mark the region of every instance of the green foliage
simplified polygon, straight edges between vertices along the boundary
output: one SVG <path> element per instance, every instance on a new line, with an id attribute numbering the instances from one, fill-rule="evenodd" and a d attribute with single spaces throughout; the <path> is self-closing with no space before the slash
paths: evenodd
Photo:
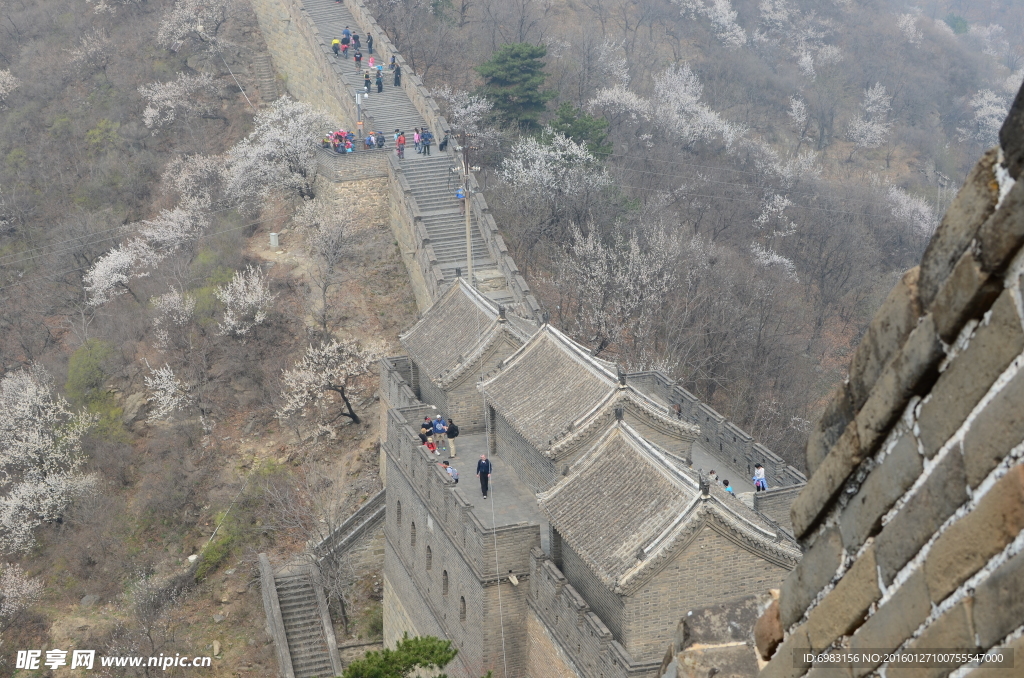
<path id="1" fill-rule="evenodd" d="M 604 160 L 612 153 L 613 147 L 608 141 L 609 122 L 605 118 L 592 116 L 568 102 L 563 102 L 556 111 L 556 116 L 550 123 L 552 129 L 579 143 L 585 143 L 590 153 L 599 159 Z"/>
<path id="2" fill-rule="evenodd" d="M 951 13 L 950 13 L 944 18 L 944 22 L 953 30 L 955 34 L 966 34 L 969 30 L 969 23 L 964 17 Z"/>
<path id="3" fill-rule="evenodd" d="M 97 416 L 97 422 L 92 432 L 95 436 L 107 440 L 119 442 L 127 442 L 127 435 L 124 430 L 122 422 L 123 408 L 118 406 L 116 398 L 102 386 L 107 377 L 109 361 L 115 355 L 114 347 L 108 343 L 97 339 L 89 339 L 70 356 L 68 368 L 68 377 L 65 387 L 66 396 L 73 405 L 84 408 Z"/>
<path id="4" fill-rule="evenodd" d="M 72 120 L 70 116 L 64 115 L 59 115 L 53 120 L 49 131 L 51 136 L 56 139 L 66 139 L 70 137 L 73 131 Z"/>
<path id="5" fill-rule="evenodd" d="M 96 127 L 88 131 L 85 136 L 86 143 L 91 148 L 102 151 L 109 147 L 116 145 L 120 140 L 118 133 L 120 123 L 109 120 L 104 118 L 99 120 Z"/>
<path id="6" fill-rule="evenodd" d="M 452 661 L 458 653 L 457 649 L 452 649 L 450 640 L 441 640 L 435 637 L 428 636 L 409 638 L 406 633 L 403 640 L 399 642 L 394 650 L 387 649 L 367 652 L 363 659 L 351 663 L 344 671 L 343 678 L 405 678 L 413 674 L 418 669 L 441 669 Z M 444 674 L 439 674 L 436 678 L 443 678 Z"/>
<path id="7" fill-rule="evenodd" d="M 114 354 L 114 347 L 108 343 L 97 339 L 89 339 L 70 356 L 68 367 L 68 377 L 65 386 L 67 397 L 72 404 L 79 406 L 88 406 L 102 399 L 106 395 L 102 388 L 102 384 L 106 376 L 103 364 Z"/>
<path id="8" fill-rule="evenodd" d="M 28 159 L 26 151 L 20 148 L 14 148 L 5 156 L 5 164 L 13 171 L 18 172 L 24 169 Z"/>
<path id="9" fill-rule="evenodd" d="M 369 615 L 366 622 L 367 632 L 368 637 L 373 638 L 379 638 L 383 636 L 383 610 L 382 606 L 375 606 Z"/>
<path id="10" fill-rule="evenodd" d="M 486 62 L 475 68 L 486 82 L 477 92 L 492 103 L 494 115 L 508 122 L 516 123 L 525 128 L 536 129 L 539 125 L 539 117 L 545 111 L 547 102 L 556 96 L 554 92 L 540 89 L 546 78 L 542 59 L 546 54 L 546 47 L 531 45 L 527 43 L 505 44 Z"/>

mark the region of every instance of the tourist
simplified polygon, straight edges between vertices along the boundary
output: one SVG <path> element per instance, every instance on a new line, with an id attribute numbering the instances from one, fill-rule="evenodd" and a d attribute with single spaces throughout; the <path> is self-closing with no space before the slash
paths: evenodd
<path id="1" fill-rule="evenodd" d="M 421 427 L 419 432 L 419 436 L 422 445 L 426 445 L 429 439 L 432 428 L 429 422 L 429 417 L 427 420 Z"/>
<path id="2" fill-rule="evenodd" d="M 754 469 L 755 467 L 753 478 L 754 485 L 756 493 L 767 490 L 767 485 L 764 467 L 761 463 L 756 463 Z"/>
<path id="3" fill-rule="evenodd" d="M 421 137 L 420 128 L 416 127 L 414 130 L 413 141 L 414 139 L 414 149 L 417 154 L 421 152 Z"/>
<path id="4" fill-rule="evenodd" d="M 719 480 L 719 476 L 713 468 L 709 473 L 708 477 L 711 482 L 718 484 Z"/>
<path id="5" fill-rule="evenodd" d="M 375 147 L 375 138 L 372 132 L 367 135 L 364 141 L 365 149 L 370 150 Z"/>
<path id="6" fill-rule="evenodd" d="M 378 71 L 376 75 L 375 82 L 377 89 L 377 93 L 382 93 L 384 84 L 382 73 Z"/>
<path id="7" fill-rule="evenodd" d="M 382 132 L 378 131 L 376 133 L 376 147 L 379 149 L 384 149 L 386 140 Z"/>
<path id="8" fill-rule="evenodd" d="M 481 454 L 477 467 L 477 476 L 480 480 L 480 484 L 483 497 L 485 499 L 487 498 L 489 486 L 489 480 L 491 476 L 493 467 L 486 454 Z"/>
<path id="9" fill-rule="evenodd" d="M 460 206 L 460 213 L 465 216 L 466 204 L 466 193 L 463 187 L 460 185 L 456 191 L 455 196 L 459 202 Z"/>
<path id="10" fill-rule="evenodd" d="M 367 47 L 369 55 L 373 55 L 373 45 L 374 41 L 372 35 L 368 33 L 367 36 Z"/>
<path id="11" fill-rule="evenodd" d="M 346 26 L 342 33 L 347 38 L 351 39 L 352 33 L 349 26 Z"/>
<path id="12" fill-rule="evenodd" d="M 396 140 L 398 156 L 400 160 L 404 160 L 404 154 L 406 142 L 406 138 L 404 132 L 400 132 Z"/>
<path id="13" fill-rule="evenodd" d="M 390 59 L 389 66 L 389 70 L 395 71 L 396 67 L 397 67 L 396 56 L 392 55 Z"/>
<path id="14" fill-rule="evenodd" d="M 459 478 L 458 472 L 455 468 L 450 466 L 449 462 L 446 460 L 441 462 L 443 468 L 447 473 L 451 477 L 455 484 L 458 484 Z"/>
<path id="15" fill-rule="evenodd" d="M 335 38 L 332 42 L 331 48 L 334 53 L 336 57 L 340 55 L 341 43 L 340 39 Z"/>
<path id="16" fill-rule="evenodd" d="M 393 86 L 397 87 L 401 86 L 401 67 L 395 63 L 394 72 L 394 81 Z"/>
<path id="17" fill-rule="evenodd" d="M 433 138 L 433 134 L 428 130 L 424 128 L 421 134 L 421 145 L 423 154 L 429 156 L 430 154 L 430 146 L 432 142 Z"/>
<path id="18" fill-rule="evenodd" d="M 364 91 L 368 94 L 371 90 L 371 82 L 370 73 L 368 70 L 364 72 Z"/>
<path id="19" fill-rule="evenodd" d="M 368 66 L 372 71 L 375 67 L 375 60 L 371 53 L 369 57 L 368 58 Z"/>
<path id="20" fill-rule="evenodd" d="M 449 419 L 446 430 L 446 435 L 449 452 L 449 458 L 455 458 L 456 456 L 454 438 L 458 437 L 460 432 L 458 427 L 452 419 Z"/>
<path id="21" fill-rule="evenodd" d="M 447 428 L 447 424 L 439 413 L 434 420 L 432 425 L 433 435 L 436 442 L 439 448 L 443 447 L 447 449 L 446 434 Z"/>
<path id="22" fill-rule="evenodd" d="M 725 491 L 735 496 L 734 490 L 733 489 L 730 485 L 730 481 L 728 480 L 723 480 L 722 483 L 723 487 Z"/>
<path id="23" fill-rule="evenodd" d="M 360 49 L 361 47 L 360 38 L 358 34 L 354 33 L 352 37 L 352 41 L 354 49 Z"/>
<path id="24" fill-rule="evenodd" d="M 355 60 L 355 70 L 358 72 L 361 68 L 362 54 L 358 47 L 355 47 L 355 52 L 354 50 L 353 56 Z"/>

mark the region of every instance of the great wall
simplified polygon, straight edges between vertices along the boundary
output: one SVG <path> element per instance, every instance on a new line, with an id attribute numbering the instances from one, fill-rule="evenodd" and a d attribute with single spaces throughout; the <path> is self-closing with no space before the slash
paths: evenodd
<path id="1" fill-rule="evenodd" d="M 995 149 L 983 158 L 946 214 L 919 266 L 903 276 L 874 319 L 807 446 L 808 479 L 660 372 L 627 374 L 595 358 L 545 323 L 479 192 L 472 192 L 472 282 L 457 276 L 469 270 L 464 226 L 449 177 L 464 170 L 454 149 L 429 158 L 370 152 L 319 158 L 323 195 L 354 191 L 382 195 L 423 319 L 401 337 L 408 356 L 387 357 L 380 365 L 382 491 L 318 548 L 325 558 L 346 552 L 384 571 L 385 643 L 391 647 L 405 633 L 450 638 L 461 654 L 448 669 L 452 676 L 651 676 L 763 675 L 769 678 L 922 674 L 891 666 L 813 666 L 794 661 L 794 650 L 1024 646 L 1023 438 L 1024 302 L 1021 291 L 1024 196 L 1024 99 L 1019 94 Z M 291 95 L 326 110 L 345 126 L 355 127 L 358 79 L 348 63 L 331 55 L 328 42 L 347 25 L 373 35 L 381 62 L 394 58 L 405 69 L 402 86 L 362 100 L 364 129 L 449 128 L 433 99 L 359 0 L 252 0 L 275 65 Z M 307 572 L 275 572 L 261 561 L 268 629 L 275 641 L 281 676 L 333 675 L 340 670 L 331 624 Z M 420 420 L 439 411 L 459 420 L 464 434 L 458 441 L 463 484 L 455 485 L 416 436 Z M 701 471 L 710 464 L 746 479 L 755 463 L 764 464 L 772 490 L 733 499 L 708 482 Z M 501 483 L 485 503 L 475 492 L 470 459 L 488 452 Z M 928 671 L 928 676 L 993 676 L 951 667 Z M 653 482 L 639 485 L 606 470 L 625 467 Z M 441 318 L 461 331 L 430 334 Z M 538 412 L 556 422 L 538 434 Z M 670 510 L 639 500 L 654 496 Z M 561 382 L 579 387 L 570 399 Z"/>

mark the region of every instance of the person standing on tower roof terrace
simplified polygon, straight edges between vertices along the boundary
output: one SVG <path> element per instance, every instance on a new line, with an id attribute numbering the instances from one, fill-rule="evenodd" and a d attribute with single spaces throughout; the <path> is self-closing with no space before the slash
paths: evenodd
<path id="1" fill-rule="evenodd" d="M 449 458 L 455 458 L 456 456 L 454 438 L 458 437 L 459 433 L 459 429 L 454 420 L 450 419 L 449 418 L 446 430 L 446 435 L 449 452 Z"/>
<path id="2" fill-rule="evenodd" d="M 488 459 L 486 454 L 482 454 L 477 466 L 477 475 L 480 480 L 482 495 L 485 500 L 487 497 L 489 486 L 489 480 L 491 476 L 493 468 L 491 463 Z"/>
<path id="3" fill-rule="evenodd" d="M 446 435 L 447 429 L 447 423 L 440 414 L 437 414 L 433 422 L 432 427 L 434 439 L 439 449 L 443 447 L 447 450 L 447 439 Z"/>
<path id="4" fill-rule="evenodd" d="M 455 484 L 458 484 L 459 478 L 458 472 L 455 468 L 450 466 L 449 462 L 446 460 L 441 462 L 443 468 L 453 480 Z"/>
<path id="5" fill-rule="evenodd" d="M 731 494 L 735 495 L 733 488 L 730 485 L 730 481 L 728 480 L 723 480 L 722 484 L 725 491 Z"/>
<path id="6" fill-rule="evenodd" d="M 764 467 L 758 462 L 755 466 L 754 474 L 752 479 L 755 487 L 755 491 L 759 492 L 767 490 L 767 485 Z"/>

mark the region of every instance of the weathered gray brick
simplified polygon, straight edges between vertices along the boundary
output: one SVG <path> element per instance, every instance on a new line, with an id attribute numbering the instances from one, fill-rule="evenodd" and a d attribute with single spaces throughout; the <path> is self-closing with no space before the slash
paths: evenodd
<path id="1" fill-rule="evenodd" d="M 1024 401 L 1024 369 L 1014 376 L 982 411 L 978 413 L 964 439 L 963 446 L 968 483 L 975 488 L 1005 457 L 1011 449 L 1024 440 L 1024 409 L 1021 405 Z"/>
<path id="2" fill-rule="evenodd" d="M 873 545 L 867 548 L 851 566 L 837 584 L 811 612 L 808 617 L 807 632 L 812 648 L 818 650 L 826 648 L 839 637 L 850 633 L 861 624 L 870 606 L 881 597 L 876 569 L 875 549 Z"/>
<path id="3" fill-rule="evenodd" d="M 989 321 L 978 326 L 967 348 L 955 358 L 938 380 L 926 402 L 922 405 L 918 420 L 925 454 L 930 458 L 953 435 L 998 377 L 1015 357 L 1024 350 L 1024 337 L 1014 301 L 1009 290 L 1004 290 L 990 309 Z"/>
<path id="4" fill-rule="evenodd" d="M 843 543 L 848 550 L 855 551 L 879 528 L 881 518 L 892 506 L 913 484 L 919 476 L 923 467 L 923 460 L 917 449 L 917 441 L 911 432 L 905 432 L 880 465 L 870 472 L 856 495 L 852 497 L 840 517 L 839 525 L 843 538 Z"/>
<path id="5" fill-rule="evenodd" d="M 1009 263 L 1024 241 L 1024 182 L 1017 181 L 1006 197 L 999 210 L 986 220 L 979 231 L 978 236 L 981 252 L 981 260 L 986 272 L 999 272 Z"/>
<path id="6" fill-rule="evenodd" d="M 951 274 L 956 263 L 968 247 L 981 225 L 992 212 L 996 203 L 997 193 L 993 188 L 994 178 L 993 166 L 996 160 L 996 152 L 994 148 L 985 154 L 968 175 L 963 186 L 948 209 L 939 227 L 931 239 L 922 259 L 919 283 L 920 302 L 925 309 L 930 306 L 944 283 Z"/>
<path id="7" fill-rule="evenodd" d="M 1024 551 L 1007 560 L 976 588 L 974 618 L 980 647 L 989 648 L 993 646 L 1018 626 L 1024 618 Z M 1024 659 L 1018 656 L 1017 661 Z"/>
<path id="8" fill-rule="evenodd" d="M 879 608 L 854 634 L 850 643 L 851 651 L 878 650 L 894 650 L 913 634 L 931 613 L 931 605 L 923 573 L 919 570 L 907 580 L 886 603 Z M 854 667 L 854 678 L 859 678 L 871 672 L 880 662 L 870 666 Z"/>
<path id="9" fill-rule="evenodd" d="M 971 617 L 972 599 L 966 598 L 936 620 L 922 632 L 922 634 L 909 645 L 909 649 L 926 649 L 949 650 L 957 649 L 968 650 L 975 647 L 974 630 Z M 886 673 L 887 678 L 942 678 L 954 670 L 956 666 L 943 666 L 923 668 L 890 665 Z"/>
<path id="10" fill-rule="evenodd" d="M 897 573 L 920 549 L 931 537 L 937 528 L 961 505 L 968 500 L 962 457 L 956 450 L 949 454 L 934 468 L 926 481 L 883 529 L 876 542 L 878 563 L 884 583 L 889 586 Z"/>
<path id="11" fill-rule="evenodd" d="M 1001 281 L 993 278 L 983 269 L 980 261 L 974 252 L 969 249 L 958 260 L 949 276 L 939 290 L 933 303 L 929 308 L 935 319 L 937 332 L 946 342 L 952 342 L 957 336 L 968 320 L 982 315 L 1002 290 Z"/>
<path id="12" fill-rule="evenodd" d="M 851 473 L 862 460 L 857 431 L 856 422 L 852 422 L 825 458 L 794 502 L 791 511 L 794 533 L 799 538 L 803 537 L 823 513 Z"/>
<path id="13" fill-rule="evenodd" d="M 812 475 L 836 442 L 840 438 L 847 426 L 854 418 L 856 412 L 853 406 L 848 386 L 845 382 L 838 385 L 834 391 L 823 413 L 811 432 L 807 443 L 806 460 L 808 475 Z"/>
<path id="14" fill-rule="evenodd" d="M 781 621 L 783 629 L 787 629 L 801 618 L 807 608 L 817 595 L 819 591 L 829 583 L 837 572 L 843 556 L 843 547 L 842 538 L 838 529 L 832 528 L 820 535 L 806 553 L 801 561 L 783 582 L 779 600 Z"/>
<path id="15" fill-rule="evenodd" d="M 851 361 L 849 381 L 852 400 L 854 409 L 860 409 L 884 368 L 899 351 L 910 332 L 916 327 L 921 311 L 917 287 L 919 268 L 915 267 L 909 270 L 892 289 L 880 308 L 875 314 Z"/>

